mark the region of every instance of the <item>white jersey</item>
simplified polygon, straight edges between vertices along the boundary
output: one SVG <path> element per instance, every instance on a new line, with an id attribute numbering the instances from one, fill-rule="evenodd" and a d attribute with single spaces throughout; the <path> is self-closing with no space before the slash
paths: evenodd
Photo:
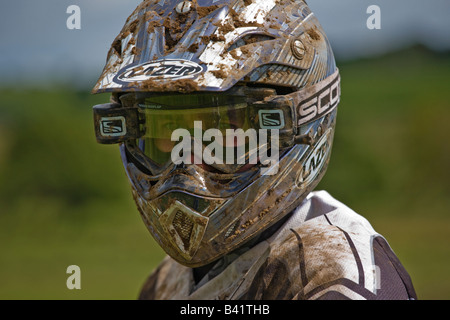
<path id="1" fill-rule="evenodd" d="M 194 299 L 202 300 L 207 299 L 358 299 L 417 299 L 409 276 L 383 237 L 376 232 L 367 220 L 323 191 L 311 193 L 275 233 L 238 256 L 221 259 L 198 283 L 194 279 L 193 269 L 179 264 L 169 257 L 165 258 L 159 266 L 150 276 L 140 294 L 140 299 L 175 299 L 179 300 Z"/>

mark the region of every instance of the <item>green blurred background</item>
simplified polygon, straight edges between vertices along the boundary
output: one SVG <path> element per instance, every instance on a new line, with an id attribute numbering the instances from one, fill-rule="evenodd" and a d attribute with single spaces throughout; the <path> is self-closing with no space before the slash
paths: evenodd
<path id="1" fill-rule="evenodd" d="M 74 91 L 64 87 L 56 87 L 51 90 L 18 88 L 3 86 L 0 92 L 0 299 L 135 299 L 144 280 L 164 255 L 144 226 L 135 207 L 117 147 L 95 144 L 91 106 L 108 101 L 108 95 L 91 95 L 88 90 Z M 419 45 L 370 59 L 338 63 L 342 76 L 342 95 L 331 162 L 327 174 L 318 189 L 326 189 L 335 197 L 369 219 L 377 231 L 384 235 L 410 274 L 420 299 L 450 299 L 450 215 L 450 171 L 449 122 L 450 116 L 450 54 L 432 52 Z M 66 268 L 73 264 L 81 266 L 81 290 L 68 290 L 66 286 Z"/>

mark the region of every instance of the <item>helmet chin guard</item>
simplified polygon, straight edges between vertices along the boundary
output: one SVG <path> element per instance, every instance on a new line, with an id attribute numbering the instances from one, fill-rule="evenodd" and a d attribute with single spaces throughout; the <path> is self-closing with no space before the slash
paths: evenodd
<path id="1" fill-rule="evenodd" d="M 133 195 L 144 222 L 160 246 L 171 256 L 180 263 L 187 266 L 195 267 L 207 264 L 234 250 L 279 220 L 296 207 L 319 182 L 326 170 L 330 156 L 336 111 L 310 125 L 312 130 L 316 129 L 314 139 L 318 141 L 311 145 L 298 145 L 288 150 L 281 158 L 278 164 L 280 169 L 275 175 L 261 175 L 257 167 L 241 174 L 223 175 L 207 172 L 195 165 L 188 165 L 181 169 L 176 169 L 152 186 L 150 178 L 141 172 L 133 163 L 129 162 L 125 144 L 121 145 L 122 156 L 125 168 L 132 183 Z M 189 193 L 183 185 L 195 186 L 209 186 L 210 195 Z M 152 195 L 150 189 L 158 190 L 159 184 L 168 185 L 161 195 Z M 317 133 L 324 120 L 332 123 L 321 136 Z M 214 191 L 223 185 L 223 189 L 214 196 Z"/>
<path id="2" fill-rule="evenodd" d="M 206 265 L 233 251 L 274 224 L 298 206 L 320 181 L 326 170 L 330 157 L 340 93 L 340 78 L 329 43 L 319 23 L 304 1 L 221 1 L 204 0 L 190 1 L 142 1 L 128 19 L 122 31 L 112 44 L 104 71 L 93 89 L 94 93 L 113 92 L 112 103 L 93 107 L 97 139 L 101 143 L 119 143 L 123 164 L 131 184 L 133 196 L 145 224 L 159 245 L 179 263 L 191 267 Z M 276 160 L 268 164 L 259 156 L 258 161 L 250 165 L 248 154 L 242 164 L 205 164 L 201 161 L 177 163 L 173 159 L 157 161 L 154 150 L 170 137 L 157 127 L 178 116 L 178 125 L 200 116 L 210 125 L 202 129 L 219 128 L 227 120 L 229 125 L 234 123 L 237 114 L 246 126 L 256 130 L 276 129 L 280 152 Z M 270 143 L 257 149 L 274 152 L 274 145 Z M 272 138 L 275 131 L 269 131 Z"/>

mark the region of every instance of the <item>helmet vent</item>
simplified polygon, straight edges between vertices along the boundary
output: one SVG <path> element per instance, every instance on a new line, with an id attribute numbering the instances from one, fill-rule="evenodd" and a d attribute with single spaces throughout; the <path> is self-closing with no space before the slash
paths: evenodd
<path id="1" fill-rule="evenodd" d="M 178 13 L 174 16 L 171 14 L 164 19 L 163 24 L 164 30 L 165 46 L 166 52 L 171 52 L 183 37 L 189 29 L 195 22 L 195 17 L 193 12 L 188 11 L 185 13 Z"/>
<path id="2" fill-rule="evenodd" d="M 240 220 L 239 220 L 233 224 L 227 231 L 225 235 L 225 238 L 227 238 L 234 234 L 235 234 L 235 232 L 238 228 L 240 225 Z"/>
<path id="3" fill-rule="evenodd" d="M 162 213 L 159 219 L 160 225 L 162 228 L 161 240 L 165 241 L 169 241 L 175 250 L 186 259 L 190 260 L 194 255 L 199 247 L 208 224 L 209 219 L 188 207 L 179 201 L 175 201 L 167 210 Z"/>
<path id="4" fill-rule="evenodd" d="M 194 222 L 186 215 L 181 211 L 179 209 L 176 213 L 174 218 L 172 224 L 175 230 L 183 242 L 184 248 L 186 251 L 189 247 L 190 241 L 194 225 Z"/>
<path id="5" fill-rule="evenodd" d="M 228 47 L 227 51 L 230 51 L 246 45 L 249 45 L 255 43 L 264 41 L 273 40 L 276 38 L 274 37 L 269 35 L 263 34 L 249 34 L 240 38 L 233 43 Z"/>

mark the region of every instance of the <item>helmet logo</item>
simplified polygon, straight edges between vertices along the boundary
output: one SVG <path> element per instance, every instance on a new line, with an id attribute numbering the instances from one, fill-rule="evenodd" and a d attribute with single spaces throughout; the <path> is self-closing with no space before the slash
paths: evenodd
<path id="1" fill-rule="evenodd" d="M 151 79 L 178 79 L 193 78 L 204 70 L 202 67 L 193 61 L 183 60 L 164 60 L 154 61 L 136 65 L 129 66 L 118 72 L 118 74 L 113 81 L 120 83 L 124 82 L 128 83 L 138 81 L 143 81 Z"/>
<path id="2" fill-rule="evenodd" d="M 323 135 L 312 150 L 312 151 L 304 162 L 303 166 L 297 178 L 297 185 L 299 188 L 303 188 L 307 186 L 316 178 L 323 167 L 328 156 L 330 149 L 330 144 L 329 140 L 332 134 L 332 130 L 328 129 Z"/>

